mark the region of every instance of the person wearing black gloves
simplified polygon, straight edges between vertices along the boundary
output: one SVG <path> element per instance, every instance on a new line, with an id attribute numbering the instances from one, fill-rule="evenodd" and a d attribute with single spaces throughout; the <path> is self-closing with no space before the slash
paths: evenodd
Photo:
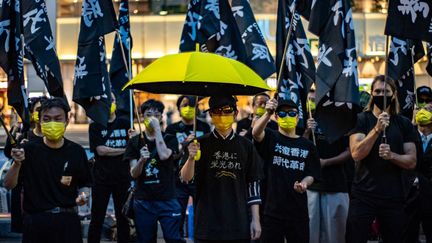
<path id="1" fill-rule="evenodd" d="M 88 243 L 95 243 L 100 242 L 101 238 L 101 232 L 106 213 L 107 207 L 111 194 L 113 198 L 117 229 L 117 242 L 128 242 L 129 238 L 129 225 L 128 220 L 122 213 L 122 207 L 127 199 L 130 182 L 129 166 L 128 162 L 123 160 L 123 156 L 128 140 L 129 121 L 116 116 L 116 100 L 114 94 L 112 94 L 112 101 L 110 111 L 110 116 L 106 127 L 94 122 L 89 125 L 89 135 L 90 149 L 95 155 L 95 162 L 93 168 L 94 183 L 92 189 L 92 196 L 91 219 L 88 234 Z"/>
<path id="2" fill-rule="evenodd" d="M 298 107 L 292 100 L 283 100 L 279 101 L 272 99 L 267 102 L 265 114 L 257 121 L 253 129 L 252 134 L 259 152 L 264 161 L 264 165 L 266 178 L 266 195 L 264 201 L 263 232 L 260 242 L 269 243 L 282 243 L 285 241 L 293 243 L 309 243 L 309 220 L 306 190 L 312 183 L 320 177 L 320 163 L 316 148 L 309 140 L 301 136 L 296 135 L 296 128 L 298 121 Z M 273 113 L 275 112 L 279 127 L 278 132 L 270 129 L 265 129 L 267 123 Z"/>
<path id="3" fill-rule="evenodd" d="M 162 117 L 164 106 L 161 102 L 151 99 L 144 102 L 141 106 L 141 111 L 143 115 L 145 129 L 144 133 L 131 138 L 128 143 L 123 159 L 130 162 L 130 173 L 133 179 L 135 179 L 137 187 L 134 196 L 133 207 L 135 214 L 135 219 L 138 242 L 143 243 L 150 243 L 155 242 L 157 230 L 157 222 L 159 221 L 162 228 L 165 241 L 169 243 L 176 242 L 181 242 L 179 227 L 181 217 L 180 204 L 178 203 L 175 188 L 175 155 L 178 149 L 177 139 L 171 135 L 164 135 L 161 130 Z"/>
<path id="4" fill-rule="evenodd" d="M 236 133 L 249 139 L 252 140 L 252 128 L 255 121 L 262 116 L 265 112 L 265 106 L 266 102 L 270 99 L 270 96 L 266 93 L 260 93 L 256 95 L 255 95 L 252 100 L 252 105 L 253 113 L 237 122 Z M 269 120 L 268 125 L 268 127 L 274 130 L 278 130 L 278 126 L 276 122 L 272 120 Z"/>
<path id="5" fill-rule="evenodd" d="M 432 243 L 432 104 L 427 104 L 416 113 L 415 120 L 418 130 L 417 130 L 419 139 L 416 145 L 417 155 L 416 176 L 413 182 L 413 196 L 406 207 L 409 214 L 409 220 L 404 238 L 404 243 L 419 242 L 419 232 L 420 224 L 422 225 L 422 229 L 428 243 Z"/>
<path id="6" fill-rule="evenodd" d="M 352 196 L 349 209 L 347 228 L 347 240 L 351 243 L 367 243 L 371 225 L 375 216 L 380 224 L 380 230 L 385 243 L 395 243 L 402 242 L 402 233 L 406 223 L 406 216 L 404 209 L 406 195 L 404 182 L 407 178 L 403 170 L 413 170 L 416 165 L 416 149 L 417 133 L 409 120 L 399 114 L 399 107 L 395 82 L 387 77 L 381 75 L 374 78 L 371 88 L 372 98 L 368 104 L 366 111 L 358 114 L 356 127 L 351 131 L 350 140 L 351 155 L 356 163 L 355 177 L 352 186 Z M 388 107 L 383 107 L 385 102 Z M 387 135 L 385 140 L 383 134 Z"/>
<path id="7" fill-rule="evenodd" d="M 259 205 L 261 201 L 259 193 L 259 181 L 262 177 L 262 170 L 260 158 L 250 140 L 236 134 L 232 128 L 237 112 L 236 99 L 231 96 L 212 96 L 209 100 L 209 110 L 212 122 L 215 126 L 214 132 L 209 133 L 189 144 L 187 159 L 180 173 L 182 181 L 189 182 L 194 178 L 196 186 L 194 231 L 195 229 L 195 243 L 210 242 L 222 242 L 243 243 L 258 239 L 261 233 L 259 218 Z M 249 220 L 248 206 L 249 205 L 253 219 Z"/>
<path id="8" fill-rule="evenodd" d="M 53 98 L 43 102 L 40 108 L 40 123 L 44 141 L 31 141 L 23 144 L 21 148 L 12 148 L 12 155 L 14 162 L 6 175 L 4 184 L 6 188 L 12 188 L 16 186 L 20 177 L 24 188 L 23 207 L 25 212 L 22 242 L 62 242 L 71 243 L 82 242 L 81 226 L 79 217 L 77 213 L 77 206 L 84 205 L 87 201 L 91 184 L 91 177 L 85 150 L 79 145 L 63 137 L 68 121 L 68 114 L 69 108 L 61 98 Z"/>
<path id="9" fill-rule="evenodd" d="M 177 103 L 177 107 L 180 113 L 181 120 L 175 123 L 168 126 L 165 131 L 167 135 L 168 134 L 175 135 L 179 144 L 179 152 L 182 154 L 187 147 L 188 143 L 194 139 L 193 129 L 193 125 L 197 110 L 195 102 L 196 102 L 196 96 L 185 96 L 183 95 L 178 98 Z M 181 206 L 182 219 L 180 225 L 180 231 L 181 237 L 185 237 L 184 230 L 184 224 L 187 206 L 190 197 L 194 198 L 195 194 L 195 186 L 193 182 L 188 183 L 184 183 L 180 181 L 179 177 L 177 177 L 176 182 L 176 189 L 179 202 Z M 196 119 L 196 136 L 199 137 L 203 136 L 205 134 L 210 132 L 210 127 L 208 124 Z M 178 172 L 180 169 L 180 159 L 175 163 L 178 167 Z"/>

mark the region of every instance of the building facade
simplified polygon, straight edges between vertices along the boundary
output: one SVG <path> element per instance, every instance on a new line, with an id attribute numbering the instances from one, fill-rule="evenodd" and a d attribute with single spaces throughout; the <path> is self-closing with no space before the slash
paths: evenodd
<path id="1" fill-rule="evenodd" d="M 177 53 L 182 29 L 184 23 L 188 0 L 129 0 L 131 28 L 133 40 L 132 58 L 133 62 L 133 75 L 137 74 L 147 65 L 157 58 L 167 54 Z M 384 29 L 386 18 L 386 0 L 352 0 L 354 24 L 356 37 L 360 83 L 368 83 L 378 73 L 384 73 L 385 63 L 385 42 Z M 71 101 L 73 86 L 74 66 L 76 58 L 82 0 L 62 0 L 52 1 L 46 1 L 51 25 L 56 41 L 57 52 L 61 63 L 64 86 L 67 97 Z M 273 55 L 275 55 L 276 45 L 275 40 L 277 4 L 277 0 L 250 0 L 258 24 Z M 27 85 L 30 96 L 39 95 L 46 92 L 43 83 L 36 75 L 30 64 L 26 64 L 26 74 Z M 415 67 L 417 85 L 432 85 L 432 78 L 425 73 L 426 59 L 424 57 Z M 153 95 L 139 92 L 136 97 L 139 103 L 149 97 L 162 98 L 171 108 L 177 96 L 169 95 Z M 0 103 L 7 98 L 4 93 L 7 86 L 5 73 L 0 73 Z M 106 47 L 108 60 L 110 59 L 115 34 L 106 35 Z M 316 56 L 318 52 L 318 38 L 307 32 L 313 54 Z M 77 105 L 72 105 L 75 113 L 77 122 L 86 122 L 83 110 Z M 118 10 L 120 0 L 113 0 L 116 10 Z M 274 84 L 274 79 L 269 79 L 269 85 Z M 247 100 L 241 100 L 243 105 L 247 105 Z M 306 30 L 308 21 L 303 21 Z"/>

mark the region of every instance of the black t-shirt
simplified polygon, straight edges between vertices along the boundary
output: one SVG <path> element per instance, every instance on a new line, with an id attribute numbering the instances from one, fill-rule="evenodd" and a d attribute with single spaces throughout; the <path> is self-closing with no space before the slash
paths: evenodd
<path id="1" fill-rule="evenodd" d="M 362 160 L 356 163 L 356 169 L 352 187 L 352 193 L 356 198 L 391 200 L 395 202 L 403 202 L 405 194 L 403 184 L 405 180 L 403 173 L 403 169 L 391 162 L 383 159 L 379 155 L 379 146 L 382 140 L 382 132 L 376 140 L 370 153 Z M 404 154 L 403 144 L 410 142 L 416 143 L 417 138 L 417 134 L 411 122 L 405 117 L 398 115 L 394 115 L 390 117 L 390 124 L 386 131 L 387 141 L 390 146 L 392 152 L 399 154 Z M 351 132 L 351 134 L 361 133 L 367 135 L 377 123 L 377 119 L 372 112 L 363 112 L 358 115 L 356 127 Z"/>
<path id="2" fill-rule="evenodd" d="M 24 188 L 24 197 L 23 206 L 25 212 L 32 213 L 40 212 L 52 209 L 56 207 L 64 207 L 64 208 L 76 206 L 75 200 L 78 195 L 78 189 L 82 187 L 87 187 L 91 186 L 91 177 L 86 154 L 83 148 L 79 145 L 69 140 L 64 139 L 64 144 L 61 148 L 55 149 L 46 146 L 44 142 L 36 141 L 29 142 L 23 145 L 26 159 L 22 162 L 22 166 L 20 170 L 21 178 Z M 71 179 L 70 184 L 65 183 L 67 178 Z"/>
<path id="3" fill-rule="evenodd" d="M 176 136 L 177 140 L 179 144 L 183 143 L 189 135 L 193 133 L 193 125 L 187 125 L 185 124 L 181 121 L 168 125 L 165 131 L 166 134 L 170 134 Z M 208 124 L 201 121 L 197 120 L 196 135 L 197 137 L 201 137 L 205 134 L 210 132 L 210 127 Z"/>
<path id="4" fill-rule="evenodd" d="M 344 162 L 340 164 L 327 166 L 321 168 L 321 180 L 313 183 L 308 189 L 316 191 L 327 192 L 348 192 L 348 187 L 347 180 L 345 172 L 345 167 Z M 320 159 L 326 159 L 334 157 L 339 155 L 348 149 L 349 145 L 348 137 L 343 137 L 331 144 L 327 142 L 325 135 L 319 125 L 316 127 L 315 132 L 316 145 L 319 155 Z M 345 163 L 349 163 L 348 159 Z"/>
<path id="5" fill-rule="evenodd" d="M 95 162 L 93 172 L 95 183 L 100 184 L 115 184 L 121 182 L 125 182 L 130 180 L 129 167 L 128 161 L 123 161 L 123 155 L 111 156 L 99 156 L 96 150 L 97 146 L 105 146 L 111 148 L 126 148 L 128 139 L 128 130 L 130 125 L 128 120 L 117 118 L 112 122 L 107 124 L 107 128 L 95 122 L 91 123 L 89 127 L 89 135 L 90 149 L 95 155 Z"/>
<path id="6" fill-rule="evenodd" d="M 320 166 L 319 159 L 316 148 L 311 141 L 303 137 L 291 138 L 283 135 L 279 132 L 266 128 L 264 140 L 256 144 L 259 152 L 265 163 L 264 167 L 266 171 L 266 193 L 264 214 L 281 219 L 290 219 L 295 218 L 300 219 L 304 219 L 308 217 L 307 199 L 306 193 L 301 194 L 294 190 L 294 185 L 296 181 L 300 182 L 307 176 L 312 176 L 315 180 L 319 180 L 320 176 Z"/>
<path id="7" fill-rule="evenodd" d="M 166 134 L 170 134 L 176 136 L 179 145 L 185 142 L 186 138 L 191 134 L 193 133 L 193 125 L 187 125 L 185 124 L 181 121 L 177 122 L 168 126 L 167 127 L 165 131 Z M 210 127 L 208 124 L 201 121 L 197 120 L 196 135 L 198 137 L 200 137 L 210 132 Z M 175 163 L 178 169 L 178 173 L 181 166 L 181 162 L 184 160 L 178 159 Z M 183 150 L 178 152 L 184 155 L 184 151 L 185 153 L 187 149 L 187 144 L 183 144 L 182 146 Z M 178 185 L 182 185 L 185 184 L 181 182 L 179 176 L 178 178 L 177 176 L 176 181 Z M 187 183 L 188 187 L 193 185 L 193 182 L 189 182 L 191 183 Z"/>
<path id="8" fill-rule="evenodd" d="M 163 200 L 167 200 L 176 198 L 175 185 L 176 168 L 174 164 L 173 156 L 178 152 L 178 146 L 177 139 L 173 136 L 168 134 L 163 136 L 167 147 L 172 150 L 172 154 L 170 158 L 164 161 L 161 161 L 157 152 L 156 145 L 154 140 L 149 140 L 144 134 L 144 143 L 138 134 L 129 140 L 123 159 L 129 162 L 131 160 L 140 158 L 140 150 L 144 144 L 147 144 L 150 154 L 150 158 L 145 163 L 141 174 L 137 180 L 137 189 L 135 193 L 135 199 L 154 201 Z"/>
<path id="9" fill-rule="evenodd" d="M 245 138 L 233 133 L 224 140 L 215 130 L 198 139 L 201 150 L 201 159 L 195 162 L 195 182 L 196 186 L 195 215 L 195 238 L 206 240 L 225 240 L 248 239 L 250 238 L 247 198 L 248 183 L 262 179 L 262 163 L 252 143 Z"/>
<path id="10" fill-rule="evenodd" d="M 252 135 L 252 128 L 251 126 L 252 122 L 252 118 L 253 117 L 249 116 L 245 118 L 244 118 L 237 122 L 236 133 L 238 134 L 244 130 L 247 130 L 247 132 L 244 136 L 249 139 L 252 140 L 253 136 Z M 270 120 L 267 124 L 267 128 L 273 129 L 274 130 L 278 130 L 278 125 L 276 121 Z"/>

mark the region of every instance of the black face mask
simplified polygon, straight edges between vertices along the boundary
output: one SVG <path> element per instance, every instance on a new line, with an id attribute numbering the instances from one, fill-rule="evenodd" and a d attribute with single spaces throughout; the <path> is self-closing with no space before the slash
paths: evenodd
<path id="1" fill-rule="evenodd" d="M 384 96 L 373 96 L 373 100 L 372 100 L 374 105 L 375 105 L 381 110 L 385 110 L 384 108 Z M 392 101 L 392 96 L 387 96 L 385 97 L 386 99 L 386 105 L 387 107 L 385 108 L 389 107 Z"/>

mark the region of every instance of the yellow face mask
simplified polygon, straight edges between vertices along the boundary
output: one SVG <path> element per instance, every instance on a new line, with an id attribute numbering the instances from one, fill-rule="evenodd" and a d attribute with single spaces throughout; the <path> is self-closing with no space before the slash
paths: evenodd
<path id="1" fill-rule="evenodd" d="M 150 132 L 151 134 L 154 130 L 151 125 L 150 122 L 151 121 L 150 118 L 145 118 L 144 120 L 144 124 L 146 131 Z"/>
<path id="2" fill-rule="evenodd" d="M 264 115 L 265 111 L 266 111 L 264 107 L 258 107 L 256 111 L 256 115 L 260 117 Z"/>
<path id="3" fill-rule="evenodd" d="M 184 106 L 186 107 L 181 107 L 180 110 L 180 114 L 183 119 L 184 117 L 184 119 L 189 121 L 193 119 L 195 115 L 195 107 L 189 106 Z"/>
<path id="4" fill-rule="evenodd" d="M 110 111 L 110 115 L 113 115 L 111 114 L 115 113 L 116 109 L 116 104 L 115 103 L 111 103 Z"/>
<path id="5" fill-rule="evenodd" d="M 232 115 L 212 115 L 212 122 L 217 130 L 223 132 L 225 132 L 232 128 L 232 124 L 234 123 L 234 116 Z"/>
<path id="6" fill-rule="evenodd" d="M 39 123 L 39 112 L 38 111 L 34 111 L 32 115 L 32 119 L 34 123 Z"/>
<path id="7" fill-rule="evenodd" d="M 417 113 L 415 119 L 417 124 L 421 126 L 423 126 L 428 125 L 432 123 L 432 113 L 424 109 L 420 109 Z"/>
<path id="8" fill-rule="evenodd" d="M 42 133 L 48 140 L 52 141 L 56 141 L 60 140 L 63 136 L 65 132 L 65 123 L 61 122 L 56 122 L 53 121 L 49 122 L 45 122 L 41 123 L 41 127 Z"/>
<path id="9" fill-rule="evenodd" d="M 277 120 L 279 127 L 284 130 L 291 130 L 296 128 L 297 124 L 297 118 L 295 117 L 291 117 L 287 116 L 282 118 L 280 117 L 278 117 Z"/>

